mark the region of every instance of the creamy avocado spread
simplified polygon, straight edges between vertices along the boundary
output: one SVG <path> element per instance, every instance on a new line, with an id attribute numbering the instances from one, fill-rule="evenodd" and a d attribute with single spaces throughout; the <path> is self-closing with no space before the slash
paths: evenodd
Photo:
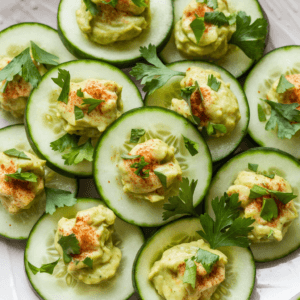
<path id="1" fill-rule="evenodd" d="M 149 280 L 152 281 L 159 295 L 167 300 L 197 300 L 201 299 L 205 300 L 209 300 L 221 282 L 225 280 L 225 266 L 227 263 L 227 257 L 221 252 L 217 250 L 212 250 L 209 245 L 202 240 L 199 240 L 194 242 L 186 243 L 175 246 L 163 252 L 161 259 L 155 262 L 150 271 Z M 183 283 L 183 278 L 185 270 L 185 260 L 189 259 L 195 255 L 199 249 L 208 251 L 219 256 L 219 260 L 214 264 L 212 272 L 209 275 L 201 263 L 196 262 L 197 270 L 196 285 L 194 290 L 189 283 Z"/>
<path id="2" fill-rule="evenodd" d="M 8 156 L 2 152 L 0 152 L 0 200 L 5 209 L 11 214 L 15 214 L 21 212 L 26 209 L 30 208 L 36 199 L 36 196 L 44 191 L 44 168 L 46 161 L 40 159 L 34 155 L 30 153 L 23 151 L 30 159 L 24 159 Z M 32 182 L 24 181 L 12 178 L 7 178 L 5 174 L 12 174 L 21 168 L 23 172 L 27 172 L 34 173 L 37 177 L 37 182 Z"/>
<path id="3" fill-rule="evenodd" d="M 136 145 L 129 153 L 130 156 L 135 155 L 141 156 L 134 159 L 122 159 L 119 165 L 123 187 L 124 192 L 129 194 L 137 198 L 148 200 L 151 202 L 156 202 L 168 199 L 170 192 L 179 187 L 181 179 L 182 172 L 179 164 L 175 157 L 175 148 L 169 146 L 164 142 L 158 139 L 151 139 L 143 143 Z M 143 159 L 148 164 L 143 168 L 142 172 L 149 172 L 149 176 L 144 178 L 142 176 L 135 173 L 136 169 L 131 166 L 135 163 L 139 163 Z M 159 178 L 154 172 L 160 172 L 166 179 L 166 185 L 164 186 Z"/>
<path id="4" fill-rule="evenodd" d="M 113 245 L 112 235 L 114 231 L 114 225 L 116 217 L 114 213 L 109 209 L 102 205 L 78 212 L 75 218 L 70 219 L 64 218 L 60 219 L 55 237 L 55 246 L 61 257 L 63 257 L 63 250 L 61 246 L 58 242 L 62 236 L 66 236 L 74 234 L 79 242 L 80 248 L 80 254 L 72 254 L 72 261 L 67 266 L 67 272 L 76 279 L 88 284 L 98 284 L 103 281 L 112 278 L 116 273 L 121 260 L 121 250 Z M 83 262 L 87 257 L 93 260 L 93 268 L 91 268 Z"/>
<path id="5" fill-rule="evenodd" d="M 99 137 L 106 128 L 121 115 L 120 111 L 122 108 L 121 97 L 122 87 L 113 81 L 107 80 L 88 79 L 78 83 L 71 82 L 69 95 L 67 104 L 57 100 L 57 105 L 60 117 L 64 120 L 64 130 L 69 133 L 91 137 Z M 89 105 L 83 103 L 85 99 L 89 99 L 104 100 L 96 108 L 89 112 Z M 76 120 L 74 109 L 76 105 L 78 107 L 83 111 L 84 117 Z M 78 89 L 83 93 L 83 98 L 77 95 Z"/>
<path id="6" fill-rule="evenodd" d="M 223 124 L 226 128 L 226 133 L 223 133 L 217 130 L 213 137 L 219 137 L 230 134 L 235 128 L 241 117 L 238 102 L 236 97 L 230 88 L 230 84 L 223 81 L 219 72 L 211 70 L 207 70 L 197 67 L 190 67 L 186 72 L 186 77 L 182 79 L 180 84 L 182 89 L 183 88 L 194 86 L 196 81 L 197 81 L 203 97 L 202 101 L 199 91 L 195 90 L 191 96 L 191 106 L 193 115 L 200 119 L 200 130 L 204 127 L 206 127 L 210 124 Z M 186 101 L 174 98 L 172 99 L 171 110 L 175 111 L 187 118 L 191 118 L 191 111 Z M 213 90 L 208 84 L 208 78 L 212 75 L 217 79 L 220 84 L 218 91 Z"/>
<path id="7" fill-rule="evenodd" d="M 239 193 L 239 200 L 243 209 L 242 215 L 246 218 L 252 217 L 256 221 L 251 225 L 255 228 L 250 232 L 248 236 L 253 243 L 262 242 L 281 241 L 287 231 L 293 220 L 297 218 L 298 214 L 294 204 L 293 200 L 286 204 L 276 200 L 276 204 L 278 208 L 278 217 L 273 219 L 269 222 L 261 217 L 261 213 L 263 201 L 263 197 L 253 199 L 249 199 L 250 191 L 253 186 L 256 185 L 263 187 L 270 190 L 278 191 L 288 193 L 292 193 L 292 187 L 285 179 L 277 175 L 272 179 L 260 174 L 248 171 L 241 171 L 238 175 L 232 186 L 230 186 L 226 194 L 231 195 L 235 193 Z"/>
<path id="8" fill-rule="evenodd" d="M 94 16 L 91 13 L 87 8 L 83 0 L 81 2 L 81 7 L 76 12 L 76 17 L 79 28 L 84 33 L 87 38 L 96 43 L 103 45 L 110 44 L 119 41 L 131 40 L 141 34 L 141 32 L 149 26 L 151 18 L 149 4 L 150 6 L 150 0 L 145 0 L 147 7 L 144 6 L 140 7 L 136 6 L 131 0 L 119 0 L 115 8 L 109 4 L 110 0 L 92 0 L 93 3 L 97 5 L 99 13 Z M 102 2 L 107 2 L 106 4 Z"/>
<path id="9" fill-rule="evenodd" d="M 15 75 L 13 80 L 6 84 L 6 80 L 0 81 L 0 107 L 6 111 L 10 112 L 14 117 L 18 118 L 24 115 L 25 107 L 29 96 L 31 92 L 32 88 L 31 84 L 23 79 L 20 75 Z M 2 57 L 0 60 L 0 71 L 5 67 L 11 62 L 12 58 L 6 57 Z M 33 60 L 33 61 L 41 75 L 44 75 L 47 71 L 44 66 L 38 63 Z"/>
<path id="10" fill-rule="evenodd" d="M 210 7 L 203 1 L 192 0 L 186 7 L 183 12 L 182 18 L 175 24 L 175 41 L 177 49 L 185 54 L 192 57 L 203 57 L 209 59 L 218 59 L 225 55 L 229 48 L 228 42 L 236 29 L 236 25 L 223 25 L 219 27 L 216 25 L 205 22 L 205 30 L 198 44 L 195 35 L 191 27 L 191 23 L 198 17 L 204 17 L 206 12 L 223 12 L 226 17 L 230 16 L 230 14 L 234 12 L 231 8 L 227 0 L 217 0 L 218 8 L 214 10 L 214 9 Z"/>

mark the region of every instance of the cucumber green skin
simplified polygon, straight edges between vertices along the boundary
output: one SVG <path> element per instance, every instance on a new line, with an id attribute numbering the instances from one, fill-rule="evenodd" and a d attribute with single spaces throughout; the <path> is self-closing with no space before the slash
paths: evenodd
<path id="1" fill-rule="evenodd" d="M 96 149 L 100 146 L 106 135 L 108 131 L 114 127 L 117 123 L 122 121 L 122 119 L 135 113 L 142 109 L 145 111 L 146 107 L 143 107 L 139 108 L 133 109 L 127 112 L 120 117 L 108 127 L 106 131 L 101 135 L 95 148 Z M 94 179 L 97 190 L 101 198 L 111 210 L 113 210 L 116 215 L 121 219 L 127 222 L 128 221 L 124 219 L 121 214 L 112 207 L 110 207 L 110 201 L 103 196 L 102 188 L 98 183 L 98 182 L 94 175 Z M 159 107 L 147 107 L 147 110 L 152 111 L 159 110 L 163 110 L 167 113 L 175 114 L 179 118 L 183 118 L 183 117 L 176 113 L 167 109 Z M 146 224 L 140 224 L 138 225 L 134 223 L 136 222 L 130 222 L 130 224 L 142 227 L 148 227 L 146 228 L 155 227 L 159 227 L 163 224 L 154 224 L 150 226 Z M 93 174 L 95 174 L 95 168 L 97 167 L 95 161 L 96 151 L 95 151 L 94 155 L 93 166 Z M 199 199 L 198 199 L 195 205 L 196 208 L 202 201 L 204 197 Z M 211 159 L 211 155 L 209 150 L 207 146 L 207 150 L 206 152 L 207 154 Z M 209 184 L 208 184 L 204 192 L 204 196 L 206 194 L 209 188 Z M 210 175 L 211 177 L 212 172 L 212 164 L 209 170 Z M 193 125 L 190 121 L 184 118 L 184 120 L 188 122 L 190 124 L 188 125 Z M 201 135 L 200 132 L 199 135 Z"/>
<path id="2" fill-rule="evenodd" d="M 110 63 L 119 68 L 126 68 L 134 66 L 134 64 L 142 60 L 144 60 L 141 55 L 140 57 L 129 60 L 122 61 L 120 60 L 114 61 L 102 60 L 99 58 L 82 51 L 82 50 L 75 45 L 67 39 L 67 38 L 64 34 L 60 26 L 59 17 L 59 13 L 61 8 L 61 4 L 63 0 L 60 0 L 57 17 L 57 28 L 58 34 L 61 40 L 64 45 L 68 50 L 71 53 L 75 56 L 80 59 L 91 59 L 105 61 L 108 63 Z M 173 10 L 173 23 L 164 39 L 160 44 L 156 46 L 158 54 L 163 49 L 169 40 L 171 36 L 174 25 L 174 5 L 172 2 Z"/>
<path id="3" fill-rule="evenodd" d="M 287 157 L 300 166 L 300 162 L 295 157 L 290 154 L 283 151 L 275 148 L 266 147 L 262 148 L 258 147 L 257 148 L 253 148 L 246 151 L 242 153 L 238 154 L 232 158 L 222 166 L 220 168 L 216 173 L 213 179 L 212 180 L 211 185 L 213 184 L 215 180 L 219 177 L 222 172 L 223 168 L 225 168 L 234 160 L 238 159 L 243 156 L 253 153 L 258 152 L 262 152 L 266 153 L 270 152 L 274 153 L 275 152 L 282 156 Z M 299 244 L 295 247 L 281 256 L 273 259 L 257 260 L 255 260 L 255 262 L 264 263 L 269 262 L 283 258 L 287 256 L 296 250 L 300 248 L 300 242 L 299 240 Z M 205 210 L 207 213 L 208 209 L 208 206 L 211 200 L 206 197 L 205 200 Z"/>
<path id="4" fill-rule="evenodd" d="M 29 108 L 30 104 L 30 99 L 34 92 L 34 89 L 29 96 L 25 110 L 24 117 L 24 123 L 27 136 L 29 142 L 33 150 L 40 158 L 45 160 L 47 161 L 46 165 L 54 171 L 58 173 L 67 177 L 74 178 L 92 178 L 93 176 L 92 174 L 90 175 L 79 176 L 67 171 L 63 170 L 47 160 L 43 154 L 39 151 L 38 147 L 35 143 L 31 137 L 30 130 L 30 126 L 27 121 L 27 112 Z M 96 63 L 100 65 L 103 65 L 123 74 L 126 79 L 130 82 L 136 87 L 136 91 L 139 96 L 141 99 L 141 103 L 143 103 L 141 94 L 140 92 L 131 78 L 130 78 L 124 73 L 116 67 L 105 62 L 86 60 L 80 60 L 86 63 Z M 61 64 L 55 67 L 56 68 L 62 68 L 65 66 L 74 62 L 80 62 L 78 61 L 72 61 Z M 51 68 L 42 78 L 46 78 L 48 73 L 52 70 Z M 36 89 L 38 89 L 39 85 L 38 85 Z"/>
<path id="5" fill-rule="evenodd" d="M 27 277 L 32 287 L 35 292 L 41 299 L 46 300 L 48 300 L 47 299 L 43 297 L 41 292 L 34 286 L 30 280 L 29 269 L 25 267 L 26 265 L 27 267 L 28 263 L 26 256 L 26 252 L 28 248 L 29 244 L 30 243 L 27 243 L 25 248 L 24 255 L 24 266 Z M 98 204 L 103 204 L 103 203 L 100 199 L 84 198 L 79 198 L 78 197 L 77 202 L 89 201 L 90 202 L 92 201 L 100 203 Z M 29 237 L 34 232 L 36 227 L 38 226 L 40 221 L 48 215 L 46 214 L 47 213 L 43 214 L 34 226 L 31 231 Z M 125 300 L 129 299 L 133 294 L 133 293 L 127 298 L 123 300 Z M 143 237 L 144 235 L 144 234 L 140 228 L 139 228 L 142 235 Z"/>
<path id="6" fill-rule="evenodd" d="M 132 273 L 132 278 L 133 286 L 136 292 L 138 293 L 142 300 L 148 300 L 141 297 L 141 295 L 138 283 L 135 276 L 137 273 L 136 271 L 139 260 L 142 253 L 144 249 L 150 245 L 152 240 L 154 239 L 157 234 L 158 234 L 168 226 L 173 224 L 173 223 L 182 221 L 183 220 L 189 219 L 192 221 L 196 220 L 199 221 L 199 219 L 198 218 L 184 217 L 177 220 L 175 220 L 162 227 L 158 230 L 149 238 L 146 241 L 137 254 L 134 263 Z M 255 263 L 253 255 L 251 250 L 248 247 L 249 252 L 250 252 L 252 257 L 252 261 L 251 261 L 254 267 L 253 282 L 252 288 L 250 290 L 249 297 L 246 299 L 249 300 L 253 291 L 255 283 L 256 273 Z"/>

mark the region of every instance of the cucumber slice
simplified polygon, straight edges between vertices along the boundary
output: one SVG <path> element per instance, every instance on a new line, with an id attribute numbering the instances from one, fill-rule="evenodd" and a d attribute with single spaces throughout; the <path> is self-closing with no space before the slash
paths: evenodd
<path id="1" fill-rule="evenodd" d="M 144 31 L 137 37 L 129 41 L 123 41 L 108 45 L 99 45 L 87 39 L 80 30 L 76 20 L 76 10 L 81 6 L 81 0 L 61 0 L 58 10 L 58 31 L 61 39 L 69 51 L 79 58 L 87 58 L 91 59 L 102 60 L 123 68 L 131 66 L 141 59 L 141 54 L 139 50 L 141 46 L 148 46 L 150 43 L 158 47 L 159 51 L 165 46 L 169 39 L 172 30 L 173 20 L 173 7 L 172 0 L 151 0 L 150 8 L 151 12 L 151 23 L 149 28 Z"/>
<path id="2" fill-rule="evenodd" d="M 43 192 L 38 202 L 29 209 L 16 215 L 9 214 L 0 203 L 0 235 L 12 239 L 20 240 L 27 239 L 32 228 L 36 222 L 45 211 L 46 198 Z M 0 145 L 0 152 L 13 148 L 23 151 L 32 152 L 32 150 L 28 142 L 25 131 L 24 125 L 13 125 L 2 129 L 0 129 L 0 140 L 3 141 Z M 45 187 L 67 190 L 76 195 L 78 190 L 78 185 L 76 180 L 62 176 L 52 171 L 46 167 Z"/>
<path id="3" fill-rule="evenodd" d="M 146 200 L 136 200 L 124 193 L 119 170 L 117 166 L 121 154 L 128 153 L 136 144 L 129 144 L 131 129 L 136 128 L 143 128 L 146 132 L 145 136 L 141 138 L 139 142 L 143 142 L 152 138 L 158 138 L 177 149 L 175 156 L 179 163 L 183 172 L 182 176 L 199 181 L 194 196 L 194 206 L 198 205 L 206 193 L 211 179 L 212 169 L 211 157 L 207 146 L 199 132 L 190 121 L 171 111 L 162 108 L 152 107 L 144 107 L 127 112 L 116 121 L 110 127 L 101 137 L 95 151 L 94 164 L 94 177 L 97 189 L 101 197 L 112 210 L 122 219 L 132 224 L 145 227 L 152 227 L 159 226 L 170 221 L 163 221 L 162 217 L 163 211 L 163 201 L 154 204 Z M 183 142 L 182 135 L 199 144 L 199 153 L 194 156 L 190 155 Z"/>
<path id="4" fill-rule="evenodd" d="M 141 230 L 138 227 L 128 224 L 117 218 L 115 222 L 115 230 L 114 237 L 117 241 L 122 252 L 122 260 L 115 277 L 99 285 L 88 285 L 74 280 L 69 276 L 66 275 L 66 271 L 64 263 L 60 260 L 54 271 L 53 275 L 42 273 L 34 275 L 28 266 L 28 262 L 36 266 L 40 266 L 45 263 L 51 262 L 57 260 L 59 256 L 54 246 L 54 237 L 59 219 L 63 217 L 70 218 L 74 218 L 78 211 L 84 210 L 104 203 L 99 199 L 78 199 L 77 205 L 70 207 L 61 208 L 52 215 L 43 215 L 36 224 L 31 232 L 26 246 L 24 258 L 26 273 L 31 284 L 37 293 L 42 299 L 49 300 L 65 299 L 66 300 L 82 300 L 87 299 L 100 300 L 124 300 L 129 298 L 134 292 L 132 285 L 131 278 L 132 266 L 137 253 L 144 241 L 144 237 Z"/>
<path id="5" fill-rule="evenodd" d="M 55 111 L 53 101 L 53 92 L 58 90 L 58 86 L 53 82 L 51 78 L 57 78 L 58 74 L 58 69 L 64 69 L 69 71 L 71 75 L 71 80 L 80 81 L 91 78 L 100 79 L 113 80 L 123 87 L 122 95 L 123 107 L 124 112 L 143 105 L 140 92 L 130 78 L 117 68 L 104 62 L 99 62 L 88 60 L 79 60 L 62 64 L 54 68 L 45 74 L 38 86 L 32 93 L 27 104 L 25 121 L 26 131 L 33 150 L 41 157 L 47 161 L 47 165 L 52 169 L 63 175 L 71 177 L 90 177 L 92 174 L 92 162 L 84 161 L 76 165 L 66 166 L 62 158 L 62 154 L 51 149 L 50 144 L 65 134 L 62 128 L 62 123 L 55 116 Z M 47 121 L 48 114 L 57 122 L 53 124 Z"/>
<path id="6" fill-rule="evenodd" d="M 298 194 L 299 179 L 298 175 L 300 171 L 300 163 L 292 156 L 282 151 L 271 148 L 254 148 L 236 156 L 222 166 L 216 174 L 212 181 L 212 183 L 205 199 L 206 210 L 212 217 L 213 213 L 211 205 L 211 200 L 224 194 L 236 178 L 239 172 L 248 168 L 248 163 L 259 164 L 259 170 L 272 171 L 286 179 L 291 184 L 294 193 Z M 286 256 L 300 247 L 300 232 L 299 228 L 300 214 L 298 219 L 294 219 L 285 236 L 281 242 L 277 242 L 257 244 L 252 244 L 251 247 L 256 262 L 263 262 L 272 261 Z M 299 213 L 300 210 L 300 204 L 299 197 L 293 200 Z"/>
<path id="7" fill-rule="evenodd" d="M 216 62 L 219 65 L 223 67 L 231 73 L 237 78 L 241 76 L 253 65 L 254 61 L 246 56 L 243 51 L 236 47 L 234 47 L 224 57 Z M 237 11 L 243 11 L 252 18 L 252 22 L 259 18 L 264 18 L 261 6 L 257 0 L 230 0 L 231 6 Z M 165 63 L 169 63 L 193 58 L 186 56 L 178 51 L 175 44 L 174 34 L 172 34 L 171 38 L 166 46 L 160 54 L 162 59 Z M 174 22 L 176 23 L 182 16 L 183 11 L 189 2 L 185 0 L 174 0 L 174 7 L 175 17 Z"/>
<path id="8" fill-rule="evenodd" d="M 300 147 L 299 134 L 297 134 L 290 139 L 279 139 L 275 130 L 267 131 L 265 130 L 266 122 L 260 122 L 258 118 L 258 104 L 262 104 L 261 99 L 266 99 L 266 95 L 275 81 L 283 74 L 289 75 L 290 74 L 300 74 L 300 63 L 299 59 L 300 51 L 300 46 L 287 46 L 273 50 L 260 60 L 247 77 L 244 88 L 248 99 L 251 113 L 251 116 L 248 130 L 251 136 L 260 146 L 267 147 L 273 147 L 287 152 L 299 159 L 300 155 L 298 149 Z"/>
<path id="9" fill-rule="evenodd" d="M 15 56 L 26 48 L 30 46 L 30 41 L 34 42 L 40 47 L 50 53 L 59 57 L 58 63 L 61 63 L 72 60 L 77 59 L 70 53 L 69 53 L 60 40 L 56 30 L 46 25 L 38 23 L 21 23 L 9 27 L 0 32 L 0 56 Z M 0 128 L 10 125 L 23 123 L 23 118 L 14 118 L 10 113 L 0 109 Z"/>
<path id="10" fill-rule="evenodd" d="M 247 131 L 250 115 L 248 102 L 245 94 L 239 82 L 226 70 L 214 64 L 201 61 L 180 61 L 182 62 L 177 62 L 167 65 L 170 69 L 178 71 L 185 72 L 190 66 L 200 67 L 204 69 L 211 69 L 220 73 L 224 82 L 226 83 L 230 83 L 230 87 L 238 100 L 241 115 L 241 119 L 232 133 L 228 136 L 217 138 L 209 137 L 205 137 L 212 156 L 213 162 L 216 162 L 230 155 L 239 145 L 247 133 Z M 161 106 L 167 108 L 171 107 L 171 102 L 173 98 L 183 99 L 180 95 L 180 82 L 183 77 L 176 76 L 170 80 L 161 88 L 157 90 L 151 95 L 147 94 L 145 98 L 145 106 Z"/>
<path id="11" fill-rule="evenodd" d="M 136 258 L 133 270 L 133 279 L 135 288 L 142 300 L 158 300 L 162 299 L 158 294 L 153 284 L 148 280 L 148 276 L 155 261 L 160 259 L 164 251 L 172 247 L 181 243 L 185 243 L 201 239 L 201 237 L 195 232 L 202 229 L 199 219 L 195 218 L 185 218 L 166 225 L 151 237 L 143 246 L 140 250 Z M 220 299 L 218 300 L 232 299 L 245 300 L 250 298 L 254 286 L 256 271 L 255 265 L 251 251 L 248 249 L 236 247 L 222 247 L 218 249 L 228 257 L 228 263 L 226 266 L 226 279 L 220 285 L 213 295 L 212 299 Z"/>

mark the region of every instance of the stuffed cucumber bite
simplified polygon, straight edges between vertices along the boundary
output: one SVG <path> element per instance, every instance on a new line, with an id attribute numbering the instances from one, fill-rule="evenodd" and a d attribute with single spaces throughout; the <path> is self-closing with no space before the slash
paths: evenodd
<path id="1" fill-rule="evenodd" d="M 23 118 L 26 104 L 29 96 L 33 88 L 35 88 L 40 81 L 43 75 L 52 67 L 61 63 L 76 59 L 73 55 L 69 53 L 60 40 L 56 30 L 46 25 L 38 23 L 21 23 L 8 27 L 0 32 L 0 123 L 0 127 L 4 127 L 9 125 L 23 123 Z"/>
<path id="2" fill-rule="evenodd" d="M 149 73 L 149 66 L 144 64 L 137 64 L 130 73 L 137 79 L 142 79 L 142 84 L 145 84 L 144 89 L 147 93 L 144 101 L 146 106 L 159 106 L 167 108 L 176 112 L 188 119 L 201 131 L 207 143 L 214 163 L 230 155 L 238 146 L 247 133 L 249 118 L 249 105 L 245 94 L 241 86 L 234 76 L 224 69 L 214 64 L 202 61 L 182 61 L 173 63 L 165 66 L 158 59 L 155 52 L 155 47 L 149 45 L 148 49 L 141 48 L 141 51 L 148 62 L 153 63 L 153 72 Z M 156 56 L 157 62 L 152 58 Z"/>
<path id="3" fill-rule="evenodd" d="M 257 262 L 262 262 L 273 261 L 286 256 L 300 247 L 299 220 L 299 183 L 300 165 L 297 159 L 285 152 L 272 148 L 254 148 L 234 157 L 219 169 L 214 178 L 206 197 L 206 211 L 209 215 L 213 215 L 212 206 L 212 200 L 226 192 L 228 195 L 237 194 L 240 204 L 239 214 L 244 218 L 250 218 L 254 221 L 253 225 L 253 230 L 249 232 L 248 237 L 252 243 L 250 247 Z"/>
<path id="4" fill-rule="evenodd" d="M 76 180 L 62 176 L 45 167 L 46 162 L 35 155 L 28 142 L 25 131 L 24 125 L 13 125 L 0 129 L 0 137 L 2 142 L 0 148 L 0 235 L 12 239 L 27 239 L 32 228 L 36 222 L 44 212 L 53 213 L 58 206 L 69 205 L 75 202 L 75 196 L 78 190 L 78 184 Z"/>
<path id="5" fill-rule="evenodd" d="M 210 61 L 214 61 L 219 65 L 223 67 L 236 77 L 240 77 L 251 67 L 255 60 L 259 59 L 263 55 L 268 31 L 268 23 L 265 19 L 260 5 L 257 0 L 225 0 L 203 1 L 191 0 L 189 1 L 181 0 L 174 1 L 175 23 L 172 36 L 167 45 L 160 54 L 165 63 L 169 63 L 188 59 L 191 60 L 204 59 Z"/>
<path id="6" fill-rule="evenodd" d="M 96 148 L 93 166 L 94 178 L 100 196 L 113 211 L 122 219 L 132 224 L 145 227 L 156 227 L 168 222 L 163 215 L 164 208 L 168 201 L 173 201 L 175 207 L 189 195 L 195 193 L 194 201 L 189 204 L 191 210 L 201 202 L 208 188 L 211 179 L 212 169 L 211 155 L 206 144 L 201 135 L 194 127 L 191 122 L 179 115 L 163 108 L 153 107 L 145 107 L 133 110 L 123 115 L 102 135 Z M 189 189 L 190 184 L 194 187 Z M 195 188 L 197 181 L 199 185 Z"/>
<path id="7" fill-rule="evenodd" d="M 143 234 L 139 227 L 128 224 L 116 217 L 114 213 L 106 207 L 104 203 L 98 199 L 84 198 L 79 198 L 75 206 L 60 208 L 52 215 L 43 215 L 38 221 L 31 232 L 25 249 L 24 260 L 26 273 L 33 288 L 42 299 L 49 300 L 55 300 L 59 298 L 76 300 L 89 298 L 107 300 L 113 299 L 120 300 L 128 299 L 134 292 L 131 279 L 132 266 L 136 255 L 145 240 Z"/>
<path id="8" fill-rule="evenodd" d="M 300 61 L 299 57 L 300 53 L 300 46 L 286 46 L 272 51 L 259 61 L 247 77 L 245 84 L 245 91 L 249 101 L 251 116 L 249 126 L 249 133 L 254 140 L 261 146 L 266 147 L 273 147 L 287 152 L 299 159 L 300 157 L 297 149 L 299 145 L 300 114 L 299 110 L 300 98 Z"/>
<path id="9" fill-rule="evenodd" d="M 28 137 L 32 147 L 37 154 L 47 161 L 47 165 L 63 175 L 71 177 L 92 177 L 92 163 L 95 144 L 106 128 L 125 112 L 134 108 L 143 106 L 141 95 L 134 83 L 120 70 L 113 66 L 106 63 L 88 60 L 78 60 L 59 65 L 48 72 L 31 95 L 26 110 L 25 124 Z"/>
<path id="10" fill-rule="evenodd" d="M 173 4 L 171 0 L 162 1 L 158 0 L 116 0 L 112 1 L 92 0 L 61 0 L 58 11 L 58 31 L 61 39 L 69 51 L 79 58 L 86 58 L 100 60 L 108 62 L 119 67 L 129 67 L 141 58 L 139 51 L 139 47 L 151 43 L 158 47 L 160 50 L 165 46 L 169 39 L 171 33 L 173 22 Z"/>
<path id="11" fill-rule="evenodd" d="M 249 248 L 243 248 L 236 246 L 226 246 L 216 247 L 203 239 L 199 232 L 204 230 L 200 223 L 199 218 L 183 218 L 166 225 L 162 228 L 149 239 L 146 242 L 140 250 L 136 258 L 132 275 L 135 288 L 142 300 L 155 300 L 164 299 L 168 300 L 197 299 L 234 299 L 245 300 L 250 298 L 253 290 L 255 279 L 256 269 L 252 253 Z"/>

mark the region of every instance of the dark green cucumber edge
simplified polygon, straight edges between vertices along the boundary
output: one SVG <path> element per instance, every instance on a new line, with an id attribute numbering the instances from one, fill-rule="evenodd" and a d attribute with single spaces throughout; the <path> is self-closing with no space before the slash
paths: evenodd
<path id="1" fill-rule="evenodd" d="M 28 123 L 27 118 L 27 114 L 30 107 L 31 98 L 34 96 L 35 90 L 37 90 L 42 82 L 48 78 L 50 73 L 59 68 L 63 68 L 64 66 L 68 66 L 69 64 L 80 63 L 84 62 L 86 64 L 98 64 L 104 66 L 113 70 L 123 75 L 123 77 L 135 87 L 138 96 L 141 100 L 143 106 L 143 102 L 141 94 L 139 90 L 134 83 L 131 78 L 130 78 L 121 70 L 116 67 L 105 62 L 100 61 L 86 60 L 74 60 L 67 62 L 63 63 L 53 68 L 46 73 L 43 77 L 41 81 L 38 85 L 37 88 L 32 91 L 27 102 L 24 117 L 25 128 L 28 140 L 34 152 L 41 158 L 47 161 L 47 166 L 56 172 L 67 177 L 74 178 L 92 178 L 93 174 L 82 175 L 64 170 L 59 167 L 51 162 L 41 153 L 35 141 L 31 137 L 30 127 L 31 127 Z"/>
<path id="2" fill-rule="evenodd" d="M 192 128 L 197 131 L 198 134 L 204 142 L 204 144 L 206 147 L 206 152 L 211 160 L 211 155 L 207 145 L 204 139 L 200 133 L 193 125 L 189 120 L 178 114 L 165 108 L 157 107 L 142 107 L 140 108 L 136 108 L 127 112 L 110 125 L 105 132 L 101 135 L 95 148 L 93 164 L 93 173 L 95 185 L 98 192 L 101 198 L 111 210 L 113 210 L 116 215 L 121 219 L 133 225 L 137 226 L 150 228 L 155 227 L 160 227 L 163 225 L 168 223 L 168 221 L 163 221 L 162 223 L 154 224 L 150 226 L 147 224 L 139 224 L 139 225 L 134 222 L 126 220 L 115 208 L 111 207 L 109 198 L 108 200 L 103 196 L 102 187 L 98 182 L 95 173 L 95 169 L 97 169 L 96 163 L 97 159 L 98 148 L 101 148 L 101 143 L 105 141 L 106 134 L 111 130 L 113 130 L 116 125 L 120 122 L 122 122 L 122 119 L 127 117 L 133 115 L 141 110 L 146 111 L 144 110 L 154 111 L 158 110 L 159 111 L 163 110 L 165 113 L 169 113 L 174 115 L 178 118 L 184 120 L 188 125 L 192 125 Z M 212 174 L 212 162 L 209 169 L 210 175 L 208 179 L 207 186 L 203 192 L 203 196 L 198 199 L 194 207 L 196 207 L 202 202 L 206 195 L 210 185 Z"/>
<path id="3" fill-rule="evenodd" d="M 61 28 L 60 21 L 60 17 L 61 5 L 64 0 L 60 0 L 59 7 L 58 5 L 57 22 L 57 28 L 58 34 L 62 42 L 69 52 L 79 59 L 93 59 L 99 61 L 103 61 L 112 64 L 117 67 L 120 68 L 126 68 L 131 67 L 136 63 L 144 60 L 141 54 L 137 57 L 132 59 L 124 60 L 107 60 L 96 57 L 87 53 L 83 51 L 70 41 L 64 33 L 64 32 Z M 165 46 L 168 42 L 171 36 L 173 30 L 174 24 L 174 5 L 172 1 L 173 13 L 172 11 L 173 17 L 173 21 L 166 36 L 165 37 L 160 43 L 160 44 L 156 46 L 158 52 L 162 51 Z"/>

